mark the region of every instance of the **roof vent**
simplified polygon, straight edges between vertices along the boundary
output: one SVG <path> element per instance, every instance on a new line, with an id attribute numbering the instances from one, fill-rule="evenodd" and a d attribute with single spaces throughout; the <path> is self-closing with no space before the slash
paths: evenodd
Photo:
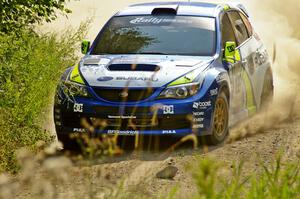
<path id="1" fill-rule="evenodd" d="M 163 15 L 161 14 L 166 15 L 176 15 L 177 13 L 177 9 L 171 8 L 154 8 L 151 14 L 154 15 Z"/>

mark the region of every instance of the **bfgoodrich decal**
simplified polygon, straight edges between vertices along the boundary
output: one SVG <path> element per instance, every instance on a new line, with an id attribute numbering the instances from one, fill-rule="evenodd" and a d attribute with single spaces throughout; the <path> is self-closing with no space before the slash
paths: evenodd
<path id="1" fill-rule="evenodd" d="M 107 134 L 114 135 L 116 134 L 121 135 L 135 135 L 139 133 L 139 131 L 131 130 L 124 130 L 126 131 L 118 130 L 109 130 L 108 129 Z"/>

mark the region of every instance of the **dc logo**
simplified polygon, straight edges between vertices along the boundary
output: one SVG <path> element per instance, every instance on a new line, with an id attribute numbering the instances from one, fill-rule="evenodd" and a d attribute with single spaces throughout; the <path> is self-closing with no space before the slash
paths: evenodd
<path id="1" fill-rule="evenodd" d="M 74 106 L 74 112 L 77 112 L 82 113 L 83 111 L 83 104 L 81 104 L 75 103 Z"/>
<path id="2" fill-rule="evenodd" d="M 174 105 L 169 105 L 171 106 L 163 106 L 163 114 L 174 114 Z"/>

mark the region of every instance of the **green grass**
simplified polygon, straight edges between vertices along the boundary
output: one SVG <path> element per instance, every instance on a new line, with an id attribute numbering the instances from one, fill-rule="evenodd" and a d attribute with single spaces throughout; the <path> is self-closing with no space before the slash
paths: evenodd
<path id="1" fill-rule="evenodd" d="M 300 198 L 300 161 L 299 159 L 293 162 L 285 163 L 282 160 L 280 155 L 272 165 L 259 164 L 259 172 L 248 173 L 246 176 L 242 174 L 243 164 L 241 163 L 233 167 L 229 176 L 223 176 L 221 172 L 222 166 L 213 161 L 206 159 L 200 161 L 197 167 L 193 168 L 193 176 L 198 192 L 196 193 L 195 198 L 216 199 L 222 198 L 235 199 L 259 199 L 276 198 L 281 199 Z"/>
<path id="2" fill-rule="evenodd" d="M 75 53 L 79 46 L 79 42 L 85 35 L 88 23 L 81 26 L 78 30 L 74 31 L 71 30 L 67 31 L 60 37 L 54 34 L 37 34 L 31 31 L 26 30 L 18 32 L 18 34 L 0 34 L 0 147 L 0 171 L 17 171 L 18 167 L 16 163 L 16 150 L 25 146 L 35 151 L 37 141 L 41 140 L 47 142 L 51 140 L 51 136 L 40 127 L 43 122 L 42 118 L 46 116 L 41 114 L 46 111 L 46 107 L 49 107 L 52 101 L 52 97 L 61 74 L 65 68 L 74 64 L 78 59 Z"/>

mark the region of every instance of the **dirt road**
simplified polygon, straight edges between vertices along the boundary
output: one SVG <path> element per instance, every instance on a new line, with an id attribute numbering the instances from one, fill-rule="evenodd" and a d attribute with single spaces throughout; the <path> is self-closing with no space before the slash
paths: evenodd
<path id="1" fill-rule="evenodd" d="M 190 198 L 195 194 L 196 188 L 190 171 L 187 166 L 196 165 L 201 158 L 208 157 L 224 165 L 224 175 L 230 176 L 231 169 L 235 163 L 244 162 L 243 176 L 259 172 L 262 163 L 270 165 L 279 153 L 283 154 L 284 162 L 288 162 L 293 160 L 300 155 L 300 118 L 293 117 L 293 121 L 284 121 L 271 126 L 267 129 L 261 131 L 254 135 L 247 135 L 239 140 L 216 147 L 201 148 L 194 150 L 188 147 L 169 153 L 158 152 L 156 153 L 135 153 L 94 161 L 75 161 L 72 163 L 64 157 L 51 157 L 42 162 L 40 166 L 33 166 L 32 163 L 25 163 L 25 167 L 18 183 L 22 183 L 22 179 L 27 176 L 30 185 L 21 190 L 18 194 L 18 198 L 38 198 L 42 196 L 48 198 L 99 198 L 132 197 L 140 198 L 141 195 L 151 198 L 165 197 L 174 187 L 178 188 L 175 198 Z M 160 179 L 156 177 L 156 173 L 171 164 L 179 169 L 173 180 Z M 32 173 L 33 168 L 37 169 Z M 239 131 L 240 127 L 234 131 Z"/>

